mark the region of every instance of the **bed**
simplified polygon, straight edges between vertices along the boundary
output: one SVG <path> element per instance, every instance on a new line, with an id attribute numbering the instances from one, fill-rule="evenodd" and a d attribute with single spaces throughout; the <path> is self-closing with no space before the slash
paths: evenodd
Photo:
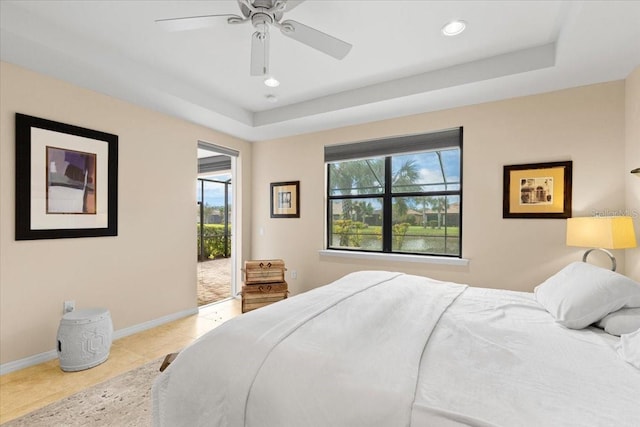
<path id="1" fill-rule="evenodd" d="M 444 426 L 640 426 L 640 331 L 632 330 L 640 315 L 632 311 L 640 305 L 640 284 L 619 274 L 574 262 L 529 293 L 479 288 L 389 271 L 364 271 L 353 273 L 324 286 L 230 320 L 189 345 L 156 380 L 152 388 L 154 426 L 352 427 Z M 608 323 L 624 331 L 616 335 L 595 325 L 609 315 L 622 313 L 627 320 Z M 584 285 L 585 279 L 596 283 L 593 287 Z M 611 292 L 610 287 L 622 287 L 620 292 Z"/>

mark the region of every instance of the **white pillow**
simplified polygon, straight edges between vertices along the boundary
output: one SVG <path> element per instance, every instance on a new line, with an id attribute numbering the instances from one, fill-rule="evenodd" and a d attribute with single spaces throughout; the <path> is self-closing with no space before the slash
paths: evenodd
<path id="1" fill-rule="evenodd" d="M 563 326 L 574 329 L 581 329 L 601 319 L 608 314 L 618 310 L 623 307 L 640 307 L 640 284 L 618 273 L 583 262 L 573 262 L 538 286 L 534 290 L 536 300 Z"/>
<path id="2" fill-rule="evenodd" d="M 620 342 L 617 346 L 617 352 L 622 359 L 636 368 L 640 369 L 640 330 L 630 334 L 623 334 L 621 337 Z"/>
<path id="3" fill-rule="evenodd" d="M 603 329 L 610 334 L 619 336 L 623 334 L 628 334 L 640 329 L 640 308 L 623 308 L 621 309 L 609 314 L 598 322 L 597 326 Z"/>

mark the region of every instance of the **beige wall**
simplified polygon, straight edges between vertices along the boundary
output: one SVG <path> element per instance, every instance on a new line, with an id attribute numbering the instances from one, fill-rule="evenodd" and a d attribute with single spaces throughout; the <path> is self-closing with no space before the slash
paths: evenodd
<path id="1" fill-rule="evenodd" d="M 502 219 L 502 165 L 567 160 L 574 160 L 573 216 L 591 215 L 595 210 L 640 210 L 640 180 L 627 172 L 640 160 L 640 119 L 639 115 L 640 73 L 638 69 L 626 80 L 539 95 L 395 119 L 253 144 L 204 128 L 1 62 L 0 83 L 0 364 L 52 350 L 63 300 L 72 299 L 81 307 L 106 306 L 111 310 L 116 330 L 195 307 L 195 244 L 193 237 L 194 184 L 196 173 L 196 140 L 202 140 L 240 150 L 239 202 L 244 212 L 241 259 L 284 258 L 288 267 L 287 279 L 294 294 L 324 284 L 349 272 L 362 269 L 381 269 L 401 271 L 481 286 L 529 291 L 539 282 L 569 262 L 580 259 L 583 249 L 564 246 L 565 220 Z M 458 126 L 464 126 L 464 191 L 463 256 L 471 261 L 468 267 L 331 258 L 318 256 L 324 242 L 324 145 L 438 130 Z M 14 237 L 14 115 L 16 111 L 119 135 L 119 236 L 115 237 L 15 242 Z M 301 180 L 301 219 L 271 219 L 269 215 L 269 182 Z M 639 280 L 638 250 L 617 253 L 620 270 Z M 299 272 L 297 280 L 289 277 L 292 270 Z"/>
<path id="2" fill-rule="evenodd" d="M 589 216 L 596 210 L 625 209 L 625 180 L 629 174 L 623 170 L 625 151 L 625 81 L 607 83 L 467 107 L 400 118 L 276 140 L 255 144 L 253 152 L 253 217 L 252 254 L 254 258 L 283 258 L 289 271 L 287 279 L 294 294 L 331 281 L 348 272 L 363 269 L 397 270 L 480 286 L 528 291 L 571 261 L 580 260 L 584 249 L 564 246 L 566 220 L 536 219 L 502 219 L 502 174 L 504 165 L 573 160 L 573 216 Z M 464 126 L 463 171 L 464 183 L 463 206 L 463 256 L 471 261 L 467 267 L 332 258 L 319 255 L 324 239 L 324 180 L 323 145 L 363 140 L 380 137 L 433 131 L 457 126 Z M 269 214 L 269 182 L 301 180 L 301 217 L 297 219 L 270 219 Z M 625 272 L 624 254 L 619 253 L 619 270 Z M 297 280 L 290 277 L 291 269 L 298 272 Z"/>
<path id="3" fill-rule="evenodd" d="M 629 173 L 630 170 L 640 167 L 640 67 L 637 67 L 629 76 L 626 80 L 625 91 L 625 117 L 626 143 L 625 166 L 624 170 L 626 179 L 627 191 L 626 206 L 628 214 L 634 216 L 635 231 L 638 242 L 640 245 L 640 176 L 635 176 Z M 626 271 L 628 275 L 640 281 L 640 247 L 626 251 L 626 261 L 627 267 Z"/>
<path id="4" fill-rule="evenodd" d="M 243 196 L 238 200 L 246 212 L 250 210 L 251 145 L 247 143 L 212 130 L 148 110 L 5 63 L 1 63 L 0 82 L 0 364 L 54 350 L 56 334 L 64 300 L 75 300 L 78 309 L 103 306 L 110 309 L 116 331 L 196 307 L 195 185 L 197 168 L 196 149 L 198 139 L 239 150 L 241 175 L 238 185 Z M 117 237 L 24 241 L 14 241 L 14 116 L 16 112 L 27 114 L 119 135 L 119 228 Z M 248 258 L 250 222 L 246 220 L 245 229 L 242 259 Z"/>

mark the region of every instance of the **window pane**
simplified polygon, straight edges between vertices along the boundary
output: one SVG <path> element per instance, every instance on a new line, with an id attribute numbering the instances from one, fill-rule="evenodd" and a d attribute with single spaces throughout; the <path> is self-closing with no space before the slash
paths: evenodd
<path id="1" fill-rule="evenodd" d="M 402 155 L 392 157 L 392 189 L 394 193 L 442 191 L 447 190 L 459 190 L 460 149 L 451 149 L 453 150 L 435 151 Z"/>
<path id="2" fill-rule="evenodd" d="M 355 195 L 380 194 L 384 192 L 384 158 L 369 159 L 355 160 L 329 164 L 329 182 L 331 187 L 329 193 L 331 196 L 342 195 Z"/>
<path id="3" fill-rule="evenodd" d="M 445 177 L 447 182 L 447 190 L 460 190 L 460 167 L 461 163 L 460 158 L 460 148 L 449 150 L 441 151 L 442 162 L 445 173 Z"/>
<path id="4" fill-rule="evenodd" d="M 325 147 L 325 159 L 327 163 L 328 237 L 327 248 L 429 255 L 461 256 L 461 241 L 460 237 L 461 217 L 460 204 L 462 185 L 461 179 L 462 169 L 462 127 L 440 132 L 342 145 Z"/>
<path id="5" fill-rule="evenodd" d="M 392 252 L 398 252 L 459 255 L 460 251 L 459 239 L 460 211 L 459 196 L 424 197 L 394 197 L 392 203 L 392 222 L 393 226 L 392 233 Z"/>
<path id="6" fill-rule="evenodd" d="M 382 198 L 367 198 L 365 199 L 346 199 L 334 200 L 330 201 L 329 236 L 329 248 L 340 248 L 357 249 L 367 251 L 382 251 Z"/>

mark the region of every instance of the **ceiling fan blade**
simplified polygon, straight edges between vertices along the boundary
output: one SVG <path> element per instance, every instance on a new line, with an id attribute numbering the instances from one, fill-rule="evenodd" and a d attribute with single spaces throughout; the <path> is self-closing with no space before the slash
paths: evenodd
<path id="1" fill-rule="evenodd" d="M 168 31 L 184 31 L 210 27 L 215 25 L 221 21 L 221 18 L 227 18 L 226 21 L 230 18 L 237 18 L 241 20 L 245 20 L 242 17 L 231 14 L 221 14 L 219 15 L 210 15 L 186 17 L 177 18 L 161 19 L 155 21 L 159 26 Z"/>
<path id="2" fill-rule="evenodd" d="M 285 12 L 287 12 L 293 9 L 298 6 L 305 1 L 303 0 L 286 0 Z"/>
<path id="3" fill-rule="evenodd" d="M 287 20 L 280 23 L 279 27 L 284 35 L 307 45 L 333 57 L 337 59 L 342 59 L 348 54 L 352 47 L 352 45 L 334 37 L 293 20 Z"/>
<path id="4" fill-rule="evenodd" d="M 267 32 L 261 33 L 257 31 L 252 35 L 250 75 L 255 76 L 266 76 L 269 72 L 269 33 Z"/>

